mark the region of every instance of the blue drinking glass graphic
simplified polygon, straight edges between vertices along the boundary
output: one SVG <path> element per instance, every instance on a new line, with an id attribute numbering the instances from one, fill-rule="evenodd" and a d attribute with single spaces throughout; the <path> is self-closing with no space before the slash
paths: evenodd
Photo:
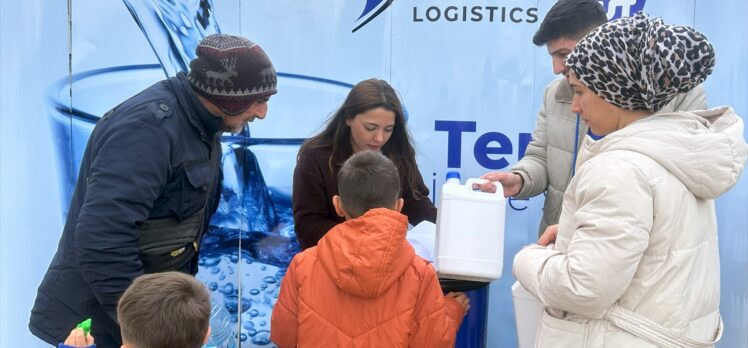
<path id="1" fill-rule="evenodd" d="M 346 83 L 315 77 L 278 72 L 278 94 L 271 99 L 267 120 L 253 123 L 239 135 L 224 135 L 222 142 L 224 179 L 218 211 L 212 218 L 200 250 L 198 277 L 210 288 L 213 305 L 211 321 L 212 333 L 208 346 L 227 348 L 236 347 L 269 346 L 270 317 L 286 267 L 299 248 L 296 241 L 291 212 L 291 181 L 299 146 L 303 140 L 321 126 L 325 117 L 341 103 L 352 86 Z M 133 17 L 146 36 L 161 64 L 117 66 L 77 73 L 60 79 L 49 88 L 48 99 L 61 169 L 64 206 L 70 201 L 87 140 L 100 116 L 119 103 L 156 82 L 186 69 L 198 42 L 205 36 L 219 31 L 212 13 L 212 3 L 206 0 L 176 1 L 124 0 Z"/>

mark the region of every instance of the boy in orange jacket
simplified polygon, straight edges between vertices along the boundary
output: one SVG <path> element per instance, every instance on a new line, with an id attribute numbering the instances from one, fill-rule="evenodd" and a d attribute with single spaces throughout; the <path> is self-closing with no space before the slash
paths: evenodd
<path id="1" fill-rule="evenodd" d="M 407 217 L 399 213 L 403 203 L 400 197 L 401 184 L 396 166 L 379 152 L 364 151 L 351 156 L 340 169 L 338 180 L 339 195 L 332 198 L 337 214 L 346 217 L 346 222 L 333 227 L 317 244 L 294 257 L 281 284 L 280 294 L 273 310 L 271 324 L 271 340 L 281 348 L 290 347 L 452 347 L 463 317 L 469 308 L 469 301 L 463 293 L 443 294 L 433 266 L 414 253 L 414 248 L 405 240 L 408 222 Z"/>

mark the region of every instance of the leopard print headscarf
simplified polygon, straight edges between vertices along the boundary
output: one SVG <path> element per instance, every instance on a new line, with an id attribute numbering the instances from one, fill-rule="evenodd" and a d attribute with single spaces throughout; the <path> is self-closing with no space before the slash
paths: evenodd
<path id="1" fill-rule="evenodd" d="M 657 112 L 678 94 L 689 91 L 704 81 L 713 70 L 715 59 L 714 49 L 704 35 L 689 27 L 668 25 L 664 24 L 661 18 L 651 18 L 645 13 L 639 12 L 635 16 L 622 18 L 603 24 L 581 39 L 566 60 L 566 65 L 582 83 L 606 101 L 621 108 L 631 110 L 643 110 Z"/>

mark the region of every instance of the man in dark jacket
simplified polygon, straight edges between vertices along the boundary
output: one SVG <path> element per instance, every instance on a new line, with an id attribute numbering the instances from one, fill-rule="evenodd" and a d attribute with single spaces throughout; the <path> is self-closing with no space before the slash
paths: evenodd
<path id="1" fill-rule="evenodd" d="M 209 219 L 217 207 L 221 179 L 220 162 L 221 157 L 220 136 L 223 131 L 237 132 L 256 118 L 263 119 L 267 111 L 267 101 L 276 91 L 276 74 L 271 62 L 259 45 L 241 37 L 220 34 L 206 37 L 197 47 L 197 57 L 190 64 L 190 72 L 157 83 L 112 109 L 99 120 L 88 142 L 64 229 L 57 251 L 39 288 L 29 324 L 32 333 L 50 344 L 63 341 L 71 328 L 87 317 L 93 318 L 92 332 L 98 347 L 120 347 L 121 341 L 116 315 L 117 300 L 133 280 L 141 274 L 172 270 L 195 274 L 197 270 L 197 250 Z"/>

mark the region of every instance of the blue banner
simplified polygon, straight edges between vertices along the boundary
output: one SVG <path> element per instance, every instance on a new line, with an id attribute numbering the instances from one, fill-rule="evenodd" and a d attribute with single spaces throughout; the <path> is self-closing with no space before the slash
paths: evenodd
<path id="1" fill-rule="evenodd" d="M 0 4 L 0 166 L 0 346 L 45 347 L 27 329 L 28 317 L 38 285 L 57 247 L 83 150 L 94 123 L 104 112 L 149 85 L 186 68 L 198 40 L 212 32 L 236 33 L 261 44 L 279 73 L 278 94 L 271 98 L 266 120 L 252 123 L 246 133 L 223 138 L 224 185 L 221 208 L 214 218 L 201 255 L 198 277 L 209 286 L 214 304 L 212 345 L 223 347 L 269 347 L 270 315 L 286 265 L 297 250 L 290 210 L 291 178 L 300 142 L 316 132 L 342 102 L 352 85 L 371 76 L 388 80 L 399 93 L 407 110 L 408 126 L 415 142 L 419 168 L 435 202 L 447 171 L 459 170 L 464 178 L 507 168 L 524 156 L 545 86 L 555 78 L 546 48 L 533 46 L 531 39 L 554 0 L 418 0 L 238 1 L 74 0 L 69 3 L 28 0 Z M 705 0 L 600 0 L 612 19 L 642 10 L 671 23 L 690 25 L 705 33 L 717 50 L 717 65 L 706 85 L 709 106 L 730 105 L 744 118 L 748 113 L 748 3 L 742 0 L 709 1 Z M 748 347 L 748 179 L 744 176 L 734 188 L 717 201 L 722 272 L 722 312 L 726 331 L 719 347 Z M 517 343 L 511 297 L 513 255 L 523 246 L 536 240 L 543 195 L 527 200 L 510 200 L 507 211 L 503 277 L 491 285 L 484 300 L 486 319 L 469 325 L 486 325 L 484 337 L 469 338 L 488 347 L 514 347 Z"/>

